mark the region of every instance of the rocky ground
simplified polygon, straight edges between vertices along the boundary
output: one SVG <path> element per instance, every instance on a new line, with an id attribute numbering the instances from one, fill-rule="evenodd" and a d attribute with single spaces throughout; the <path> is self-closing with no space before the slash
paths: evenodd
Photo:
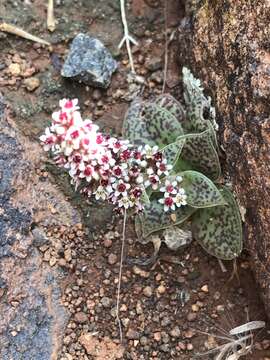
<path id="1" fill-rule="evenodd" d="M 19 2 L 9 0 L 0 5 L 0 14 L 3 19 L 52 42 L 52 49 L 0 32 L 0 90 L 9 106 L 3 105 L 3 97 L 0 102 L 1 133 L 0 160 L 0 269 L 0 355 L 3 360 L 31 359 L 40 360 L 57 359 L 61 360 L 92 359 L 192 359 L 223 342 L 214 335 L 222 336 L 232 328 L 249 320 L 265 320 L 265 314 L 251 272 L 248 253 L 244 253 L 237 262 L 237 276 L 231 277 L 234 264 L 226 263 L 227 272 L 222 272 L 217 260 L 209 256 L 195 243 L 175 254 L 162 247 L 158 260 L 152 267 L 146 268 L 124 264 L 120 311 L 125 341 L 120 343 L 115 309 L 120 253 L 122 223 L 114 218 L 110 207 L 85 200 L 73 192 L 66 175 L 59 171 L 44 154 L 38 143 L 38 137 L 49 122 L 50 116 L 62 97 L 79 97 L 83 115 L 92 117 L 104 130 L 120 135 L 123 117 L 134 94 L 140 92 L 145 98 L 162 92 L 164 57 L 164 14 L 162 1 L 133 0 L 129 4 L 129 20 L 131 32 L 139 41 L 139 46 L 133 48 L 136 72 L 145 78 L 144 86 L 128 82 L 129 65 L 126 51 L 116 49 L 123 35 L 118 2 L 106 0 L 92 1 L 56 1 L 55 15 L 58 21 L 55 32 L 51 34 L 46 29 L 46 6 L 40 0 Z M 120 64 L 109 89 L 97 89 L 61 77 L 60 71 L 71 41 L 79 31 L 87 32 L 103 41 Z M 176 35 L 184 7 L 172 0 L 168 2 L 167 27 L 169 41 L 167 91 L 177 97 L 181 98 L 180 70 L 176 63 L 177 46 Z M 255 337 L 253 351 L 246 359 L 270 359 L 269 333 L 266 328 Z M 151 254 L 152 249 L 137 244 L 131 219 L 127 233 L 126 259 L 131 257 L 144 258 Z M 208 354 L 205 359 L 215 358 Z"/>

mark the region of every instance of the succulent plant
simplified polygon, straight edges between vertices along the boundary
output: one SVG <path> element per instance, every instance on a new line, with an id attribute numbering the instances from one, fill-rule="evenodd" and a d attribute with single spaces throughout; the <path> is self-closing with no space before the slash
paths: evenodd
<path id="1" fill-rule="evenodd" d="M 170 173 L 162 178 L 162 185 L 168 181 L 173 183 L 175 179 L 181 178 L 181 186 L 185 191 L 185 200 L 182 205 L 173 210 L 165 211 L 161 201 L 161 192 L 160 187 L 156 190 L 146 190 L 144 210 L 135 217 L 135 228 L 140 242 L 147 243 L 156 234 L 163 232 L 164 241 L 170 249 L 176 250 L 182 245 L 190 242 L 190 229 L 194 238 L 210 254 L 221 259 L 230 260 L 238 256 L 242 249 L 242 223 L 237 203 L 229 189 L 219 184 L 221 172 L 218 154 L 218 144 L 216 136 L 217 125 L 215 119 L 215 109 L 211 104 L 211 98 L 204 96 L 200 80 L 196 79 L 187 68 L 183 68 L 184 99 L 185 103 L 184 107 L 170 95 L 166 94 L 158 97 L 152 101 L 145 102 L 140 99 L 135 99 L 131 105 L 126 115 L 123 126 L 123 136 L 137 146 L 148 144 L 152 146 L 158 145 L 160 150 L 172 167 Z"/>

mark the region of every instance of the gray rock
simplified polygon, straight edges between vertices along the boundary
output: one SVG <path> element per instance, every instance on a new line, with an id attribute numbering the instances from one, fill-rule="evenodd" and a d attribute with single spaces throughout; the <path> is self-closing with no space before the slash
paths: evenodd
<path id="1" fill-rule="evenodd" d="M 110 85 L 111 75 L 117 68 L 117 62 L 112 57 L 110 53 L 98 39 L 88 35 L 80 33 L 73 39 L 69 53 L 61 71 L 61 75 L 64 77 L 73 79 L 95 87 L 99 87 L 106 88 Z"/>
<path id="2" fill-rule="evenodd" d="M 42 261 L 42 255 L 37 249 L 35 243 L 39 244 L 45 242 L 45 233 L 41 233 L 46 223 L 62 225 L 68 223 L 72 226 L 81 221 L 79 215 L 74 209 L 70 213 L 71 207 L 66 201 L 61 191 L 57 191 L 54 185 L 47 179 L 45 185 L 36 174 L 31 155 L 36 154 L 37 148 L 19 133 L 14 124 L 7 121 L 4 100 L 0 93 L 0 234 L 0 293 L 7 289 L 10 302 L 4 296 L 0 297 L 0 307 L 1 311 L 0 322 L 0 360 L 21 360 L 25 359 L 48 360 L 58 351 L 63 331 L 67 324 L 69 315 L 61 303 L 61 290 L 60 285 L 62 274 Z M 47 204 L 56 201 L 63 210 L 64 219 L 60 219 L 61 215 L 51 214 Z M 39 222 L 40 227 L 32 227 Z M 20 200 L 15 202 L 13 196 Z M 16 181 L 19 176 L 21 181 Z M 45 187 L 46 191 L 40 191 Z M 27 192 L 27 188 L 33 190 Z"/>
<path id="3" fill-rule="evenodd" d="M 111 301 L 108 297 L 104 297 L 101 299 L 101 303 L 103 307 L 108 308 L 111 306 Z"/>
<path id="4" fill-rule="evenodd" d="M 126 334 L 127 339 L 135 340 L 139 340 L 140 337 L 140 333 L 139 332 L 132 329 L 129 329 Z"/>
<path id="5" fill-rule="evenodd" d="M 49 240 L 46 235 L 44 231 L 43 230 L 36 227 L 32 230 L 33 238 L 33 245 L 40 247 L 41 246 L 45 245 L 49 243 Z"/>

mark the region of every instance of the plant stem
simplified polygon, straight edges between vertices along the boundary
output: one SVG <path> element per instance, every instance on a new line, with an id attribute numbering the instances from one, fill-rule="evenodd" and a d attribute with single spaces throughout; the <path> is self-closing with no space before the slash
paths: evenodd
<path id="1" fill-rule="evenodd" d="M 123 340 L 123 338 L 122 328 L 121 321 L 119 316 L 120 296 L 121 286 L 122 274 L 123 260 L 124 254 L 125 236 L 126 226 L 127 212 L 125 208 L 124 213 L 123 227 L 122 236 L 122 242 L 121 251 L 120 264 L 118 282 L 117 296 L 116 313 L 116 317 L 118 324 L 119 328 L 120 338 L 121 344 Z"/>

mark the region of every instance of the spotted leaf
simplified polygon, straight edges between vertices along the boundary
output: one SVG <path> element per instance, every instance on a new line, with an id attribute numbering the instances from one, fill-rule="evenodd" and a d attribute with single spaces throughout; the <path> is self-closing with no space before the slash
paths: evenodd
<path id="1" fill-rule="evenodd" d="M 173 225 L 177 225 L 182 223 L 193 214 L 197 210 L 189 206 L 182 206 L 172 213 L 170 212 L 164 212 L 164 206 L 159 203 L 157 199 L 153 199 L 150 204 L 147 204 L 141 214 L 136 215 L 141 219 L 137 220 L 138 226 L 138 230 L 141 226 L 140 236 L 145 238 L 152 233 L 160 230 L 165 229 Z"/>
<path id="2" fill-rule="evenodd" d="M 223 187 L 220 191 L 222 195 L 227 203 L 227 205 L 220 206 L 212 208 L 199 209 L 192 217 L 192 232 L 194 237 L 208 253 L 218 258 L 225 260 L 230 260 L 238 256 L 242 250 L 242 224 L 238 206 L 231 192 L 227 188 Z"/>
<path id="3" fill-rule="evenodd" d="M 221 193 L 212 181 L 202 174 L 196 171 L 185 171 L 171 177 L 167 178 L 172 182 L 179 174 L 182 178 L 181 187 L 184 187 L 187 197 L 187 204 L 193 207 L 198 208 L 204 208 L 217 206 L 226 204 L 226 203 Z"/>
<path id="4" fill-rule="evenodd" d="M 143 108 L 144 106 L 143 102 L 139 99 L 135 99 L 132 103 L 127 112 L 124 119 L 122 133 L 123 131 L 123 137 L 128 140 L 135 145 L 143 145 L 148 144 L 155 147 L 156 143 L 152 136 L 149 132 L 146 124 L 142 115 Z"/>
<path id="5" fill-rule="evenodd" d="M 210 121 L 214 129 L 217 130 L 218 126 L 215 120 L 216 115 L 215 109 L 211 104 L 211 97 L 206 97 L 203 93 L 203 88 L 199 79 L 196 79 L 193 75 L 190 70 L 184 67 L 183 70 L 183 75 L 184 97 L 185 103 L 187 108 L 188 120 L 185 124 L 185 131 L 188 133 L 196 133 L 205 131 L 208 127 L 207 122 Z"/>
<path id="6" fill-rule="evenodd" d="M 165 94 L 157 97 L 154 101 L 154 103 L 160 107 L 165 109 L 170 113 L 180 122 L 182 126 L 185 121 L 186 115 L 185 117 L 185 112 L 181 104 L 173 97 L 169 94 Z"/>
<path id="7" fill-rule="evenodd" d="M 220 165 L 218 155 L 216 150 L 212 143 L 211 136 L 211 132 L 209 129 L 199 134 L 192 134 L 182 135 L 176 140 L 186 140 L 182 150 L 180 158 L 175 166 L 175 172 L 186 170 L 194 170 L 198 171 L 202 173 L 213 180 L 218 179 L 221 173 Z"/>
<path id="8" fill-rule="evenodd" d="M 153 103 L 145 102 L 138 99 L 134 100 L 125 116 L 123 127 L 123 136 L 136 145 L 141 145 L 148 144 L 152 146 L 156 145 L 163 146 L 174 142 L 179 135 L 183 134 L 183 131 L 179 121 L 167 110 Z"/>
<path id="9" fill-rule="evenodd" d="M 178 159 L 181 153 L 181 152 L 186 140 L 184 139 L 180 139 L 175 142 L 168 145 L 161 149 L 161 151 L 167 161 L 167 164 L 174 166 Z"/>

